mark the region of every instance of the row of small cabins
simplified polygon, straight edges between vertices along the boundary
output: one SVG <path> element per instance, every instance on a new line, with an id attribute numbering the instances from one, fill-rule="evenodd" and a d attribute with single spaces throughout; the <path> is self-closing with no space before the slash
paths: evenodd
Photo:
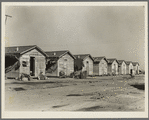
<path id="1" fill-rule="evenodd" d="M 16 70 L 16 69 L 11 70 L 10 72 L 6 73 L 6 77 L 19 77 L 21 73 L 29 74 L 29 75 L 33 76 L 37 76 L 41 73 L 47 76 L 59 76 L 59 71 L 64 71 L 67 76 L 68 76 L 73 72 L 74 72 L 75 59 L 79 56 L 83 61 L 84 65 L 83 70 L 86 70 L 88 75 L 95 75 L 120 74 L 129 74 L 133 71 L 134 74 L 139 74 L 139 64 L 138 62 L 134 62 L 122 60 L 117 60 L 116 58 L 112 59 L 108 59 L 105 57 L 92 57 L 90 54 L 76 55 L 71 54 L 70 51 L 48 51 L 46 52 L 37 46 L 35 45 L 33 46 L 24 46 L 6 47 L 5 50 L 5 67 L 6 69 L 7 64 L 12 61 L 7 60 L 6 56 L 14 56 L 18 59 L 20 63 L 20 67 Z"/>

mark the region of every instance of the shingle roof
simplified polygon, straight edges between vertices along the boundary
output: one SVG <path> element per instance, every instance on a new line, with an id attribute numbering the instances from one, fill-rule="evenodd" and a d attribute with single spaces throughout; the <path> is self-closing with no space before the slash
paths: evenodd
<path id="1" fill-rule="evenodd" d="M 34 45 L 30 46 L 17 46 L 9 47 L 5 47 L 5 53 L 21 53 L 36 46 L 37 45 Z M 18 48 L 18 51 L 15 50 Z"/>
<path id="2" fill-rule="evenodd" d="M 50 57 L 59 57 L 67 52 L 68 51 L 46 51 L 45 53 Z M 54 53 L 55 53 L 55 54 L 54 55 Z"/>
<path id="3" fill-rule="evenodd" d="M 44 52 L 48 55 L 49 58 L 53 58 L 53 60 L 55 60 L 59 59 L 59 58 L 67 53 L 71 55 L 69 56 L 72 56 L 75 60 L 75 57 L 67 50 L 63 50 L 65 51 L 48 51 Z"/>
<path id="4" fill-rule="evenodd" d="M 106 58 L 104 57 L 106 56 L 101 56 L 103 57 L 93 57 L 94 61 L 95 62 L 99 62 L 103 59 L 104 59 L 108 62 Z"/>
<path id="5" fill-rule="evenodd" d="M 126 64 L 128 65 L 133 62 L 131 61 L 126 61 Z"/>
<path id="6" fill-rule="evenodd" d="M 120 65 L 124 62 L 127 63 L 123 60 L 118 60 L 118 61 Z"/>
<path id="7" fill-rule="evenodd" d="M 131 63 L 135 66 L 137 63 L 139 66 L 139 63 L 137 62 L 133 62 Z"/>
<path id="8" fill-rule="evenodd" d="M 109 58 L 111 59 L 107 59 L 108 63 L 108 64 L 112 64 L 115 60 L 118 62 L 116 58 Z"/>
<path id="9" fill-rule="evenodd" d="M 73 55 L 77 58 L 79 56 L 81 57 L 79 58 L 83 60 L 88 56 L 94 61 L 93 57 L 89 54 L 76 54 L 78 55 Z"/>
<path id="10" fill-rule="evenodd" d="M 9 47 L 5 47 L 5 54 L 10 55 L 18 55 L 19 56 L 31 50 L 36 48 L 43 54 L 47 57 L 46 53 L 41 49 L 37 46 L 35 45 L 32 45 L 28 46 L 15 46 Z"/>

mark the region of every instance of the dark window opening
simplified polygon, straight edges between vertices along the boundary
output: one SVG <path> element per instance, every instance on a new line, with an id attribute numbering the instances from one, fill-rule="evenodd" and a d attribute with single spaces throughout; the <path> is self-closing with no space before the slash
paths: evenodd
<path id="1" fill-rule="evenodd" d="M 35 57 L 30 57 L 30 74 L 31 76 L 35 76 Z"/>
<path id="2" fill-rule="evenodd" d="M 23 67 L 27 67 L 27 61 L 22 61 L 22 65 Z"/>

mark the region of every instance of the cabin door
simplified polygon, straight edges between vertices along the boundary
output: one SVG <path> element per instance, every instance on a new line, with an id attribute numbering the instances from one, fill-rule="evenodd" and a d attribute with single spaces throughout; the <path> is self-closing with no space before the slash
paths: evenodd
<path id="1" fill-rule="evenodd" d="M 131 68 L 130 70 L 130 74 L 132 75 L 133 74 L 133 70 Z"/>
<path id="2" fill-rule="evenodd" d="M 30 57 L 30 74 L 31 76 L 35 76 L 35 57 Z"/>
<path id="3" fill-rule="evenodd" d="M 138 67 L 137 65 L 136 74 L 140 74 L 138 72 Z"/>
<path id="4" fill-rule="evenodd" d="M 89 61 L 86 61 L 86 67 L 87 75 L 89 75 Z"/>

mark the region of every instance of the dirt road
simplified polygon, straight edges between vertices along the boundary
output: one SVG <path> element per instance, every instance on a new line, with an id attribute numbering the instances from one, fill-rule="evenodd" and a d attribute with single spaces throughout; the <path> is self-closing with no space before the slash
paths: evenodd
<path id="1" fill-rule="evenodd" d="M 63 79 L 55 78 L 50 78 L 47 80 L 42 80 L 40 81 L 36 80 L 28 81 L 24 81 L 6 80 L 5 89 L 5 110 L 12 111 L 144 111 L 144 104 L 145 98 L 144 93 L 144 76 L 140 75 L 132 79 L 128 76 L 115 76 L 93 77 L 89 77 L 86 79 L 79 79 L 67 78 Z"/>

